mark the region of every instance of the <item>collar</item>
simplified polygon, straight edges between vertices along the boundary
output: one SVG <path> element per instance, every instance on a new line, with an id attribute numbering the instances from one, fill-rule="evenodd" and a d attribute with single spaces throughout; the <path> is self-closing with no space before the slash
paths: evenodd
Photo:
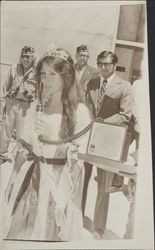
<path id="1" fill-rule="evenodd" d="M 110 77 L 106 79 L 107 81 L 107 85 L 109 85 L 112 81 L 115 76 L 116 76 L 115 71 Z M 102 83 L 104 79 L 103 76 L 100 75 L 100 83 Z"/>
<path id="2" fill-rule="evenodd" d="M 75 64 L 76 70 L 80 71 L 84 71 L 84 69 L 85 69 L 87 65 L 85 65 L 85 66 L 81 68 L 76 64 L 76 66 Z"/>
<path id="3" fill-rule="evenodd" d="M 115 72 L 108 78 L 107 79 L 108 83 L 110 83 L 113 79 L 115 76 Z"/>

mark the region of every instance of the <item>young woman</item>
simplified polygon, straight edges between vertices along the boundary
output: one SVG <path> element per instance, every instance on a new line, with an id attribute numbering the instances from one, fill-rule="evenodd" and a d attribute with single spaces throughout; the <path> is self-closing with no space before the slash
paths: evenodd
<path id="1" fill-rule="evenodd" d="M 6 198 L 9 205 L 10 217 L 7 227 L 6 239 L 14 239 L 64 241 L 80 240 L 82 236 L 82 228 L 83 224 L 82 219 L 81 204 L 81 200 L 83 185 L 83 164 L 77 157 L 77 152 L 85 152 L 89 134 L 88 132 L 72 142 L 67 139 L 73 136 L 87 126 L 90 122 L 90 115 L 86 106 L 79 102 L 79 97 L 75 82 L 75 71 L 72 58 L 65 50 L 61 49 L 49 51 L 42 57 L 38 63 L 36 70 L 36 77 L 38 81 L 40 90 L 39 94 L 40 98 L 32 103 L 30 108 L 27 113 L 23 138 L 19 142 L 19 151 L 18 151 L 13 172 L 6 191 Z M 44 112 L 37 112 L 38 109 L 37 103 L 42 103 L 44 108 Z"/>

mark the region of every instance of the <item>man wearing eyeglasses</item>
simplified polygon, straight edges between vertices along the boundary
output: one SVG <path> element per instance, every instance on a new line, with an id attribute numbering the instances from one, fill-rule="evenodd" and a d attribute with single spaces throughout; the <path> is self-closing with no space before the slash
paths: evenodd
<path id="1" fill-rule="evenodd" d="M 3 87 L 4 96 L 10 97 L 14 97 L 18 98 L 18 96 L 25 99 L 25 96 L 21 96 L 24 83 L 33 72 L 34 71 L 35 57 L 34 50 L 32 47 L 26 46 L 22 48 L 19 63 L 17 64 L 12 66 L 8 73 L 4 84 Z"/>
<path id="2" fill-rule="evenodd" d="M 82 96 L 84 102 L 86 99 L 86 95 L 87 85 L 89 81 L 92 77 L 94 74 L 98 74 L 97 70 L 89 65 L 88 66 L 89 55 L 88 46 L 86 45 L 80 45 L 78 48 L 77 46 L 75 58 L 76 58 L 75 70 L 76 72 L 76 79 L 80 86 Z"/>
<path id="3" fill-rule="evenodd" d="M 122 125 L 128 123 L 131 117 L 132 113 L 133 101 L 133 97 L 130 83 L 126 81 L 121 79 L 117 76 L 115 72 L 118 59 L 116 55 L 110 51 L 103 51 L 98 55 L 97 60 L 97 68 L 100 76 L 90 80 L 87 87 L 87 95 L 86 93 L 88 103 L 92 111 L 93 117 L 101 117 L 105 122 L 118 125 Z M 94 237 L 97 239 L 102 239 L 106 226 L 108 210 L 109 200 L 109 193 L 112 186 L 119 188 L 121 188 L 123 184 L 123 179 L 119 176 L 109 172 L 97 168 L 97 180 L 98 190 L 96 203 L 94 217 L 94 229 L 95 227 Z M 85 189 L 87 189 L 89 180 L 91 175 L 92 168 L 88 165 L 86 172 L 88 172 L 85 178 Z"/>
<path id="4" fill-rule="evenodd" d="M 3 117 L 3 127 L 2 134 L 1 151 L 4 152 L 6 151 L 10 140 L 12 136 L 16 135 L 17 138 L 20 138 L 23 130 L 23 125 L 26 114 L 26 111 L 30 105 L 31 102 L 35 100 L 36 94 L 36 82 L 34 77 L 34 73 L 36 61 L 35 53 L 33 48 L 29 46 L 24 46 L 21 51 L 19 62 L 11 67 L 8 73 L 5 81 L 3 87 L 3 98 L 5 102 L 5 108 L 3 111 L 4 116 Z"/>

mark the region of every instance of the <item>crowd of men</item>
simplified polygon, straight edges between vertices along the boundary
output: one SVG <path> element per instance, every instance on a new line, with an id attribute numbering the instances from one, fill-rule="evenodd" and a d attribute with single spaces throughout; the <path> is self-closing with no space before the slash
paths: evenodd
<path id="1" fill-rule="evenodd" d="M 124 124 L 128 125 L 128 132 L 132 133 L 131 142 L 139 139 L 139 129 L 136 130 L 134 124 L 134 99 L 132 91 L 132 87 L 130 83 L 118 77 L 116 73 L 116 67 L 118 60 L 117 56 L 112 51 L 102 51 L 96 58 L 97 67 L 94 68 L 88 64 L 89 58 L 89 51 L 87 45 L 82 45 L 77 47 L 75 56 L 76 62 L 75 61 L 76 80 L 81 90 L 83 102 L 89 107 L 92 117 L 101 117 L 106 122 L 112 124 L 120 125 Z M 32 102 L 34 101 L 38 91 L 37 83 L 34 77 L 35 65 L 36 65 L 35 56 L 35 52 L 33 48 L 25 45 L 22 49 L 19 63 L 11 67 L 6 78 L 3 88 L 3 96 L 5 99 L 5 106 L 3 109 L 4 121 L 3 134 L 1 144 L 1 151 L 3 154 L 7 151 L 9 143 L 12 137 L 19 139 L 22 133 L 23 124 L 26 116 L 26 112 Z M 96 239 L 102 238 L 106 227 L 109 202 L 109 196 L 110 192 L 116 191 L 121 189 L 123 185 L 123 178 L 116 174 L 97 168 L 97 175 L 96 179 L 97 183 L 97 196 L 94 214 L 94 235 Z M 85 161 L 84 165 L 85 169 L 84 186 L 83 191 L 82 208 L 83 216 L 85 216 L 85 210 L 89 181 L 92 174 L 93 165 Z"/>

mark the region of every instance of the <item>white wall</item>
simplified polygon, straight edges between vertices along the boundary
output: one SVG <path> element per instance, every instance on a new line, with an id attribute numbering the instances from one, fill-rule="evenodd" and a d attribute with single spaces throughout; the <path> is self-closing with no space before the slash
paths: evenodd
<path id="1" fill-rule="evenodd" d="M 87 44 L 90 51 L 90 58 L 89 63 L 94 66 L 96 66 L 96 58 L 98 53 L 105 49 L 112 49 L 114 41 L 118 23 L 119 5 L 113 6 L 100 2 L 97 3 L 89 2 L 82 3 L 82 2 L 59 3 L 42 1 L 27 1 L 16 1 L 10 2 L 6 1 L 2 2 L 1 33 L 1 63 L 15 63 L 18 59 L 21 49 L 25 45 L 30 45 L 34 47 L 36 52 L 41 55 L 46 49 L 51 42 L 59 46 L 66 48 L 72 55 L 74 58 L 76 47 L 82 44 Z M 7 67 L 2 66 L 2 79 L 5 73 L 3 69 Z"/>

